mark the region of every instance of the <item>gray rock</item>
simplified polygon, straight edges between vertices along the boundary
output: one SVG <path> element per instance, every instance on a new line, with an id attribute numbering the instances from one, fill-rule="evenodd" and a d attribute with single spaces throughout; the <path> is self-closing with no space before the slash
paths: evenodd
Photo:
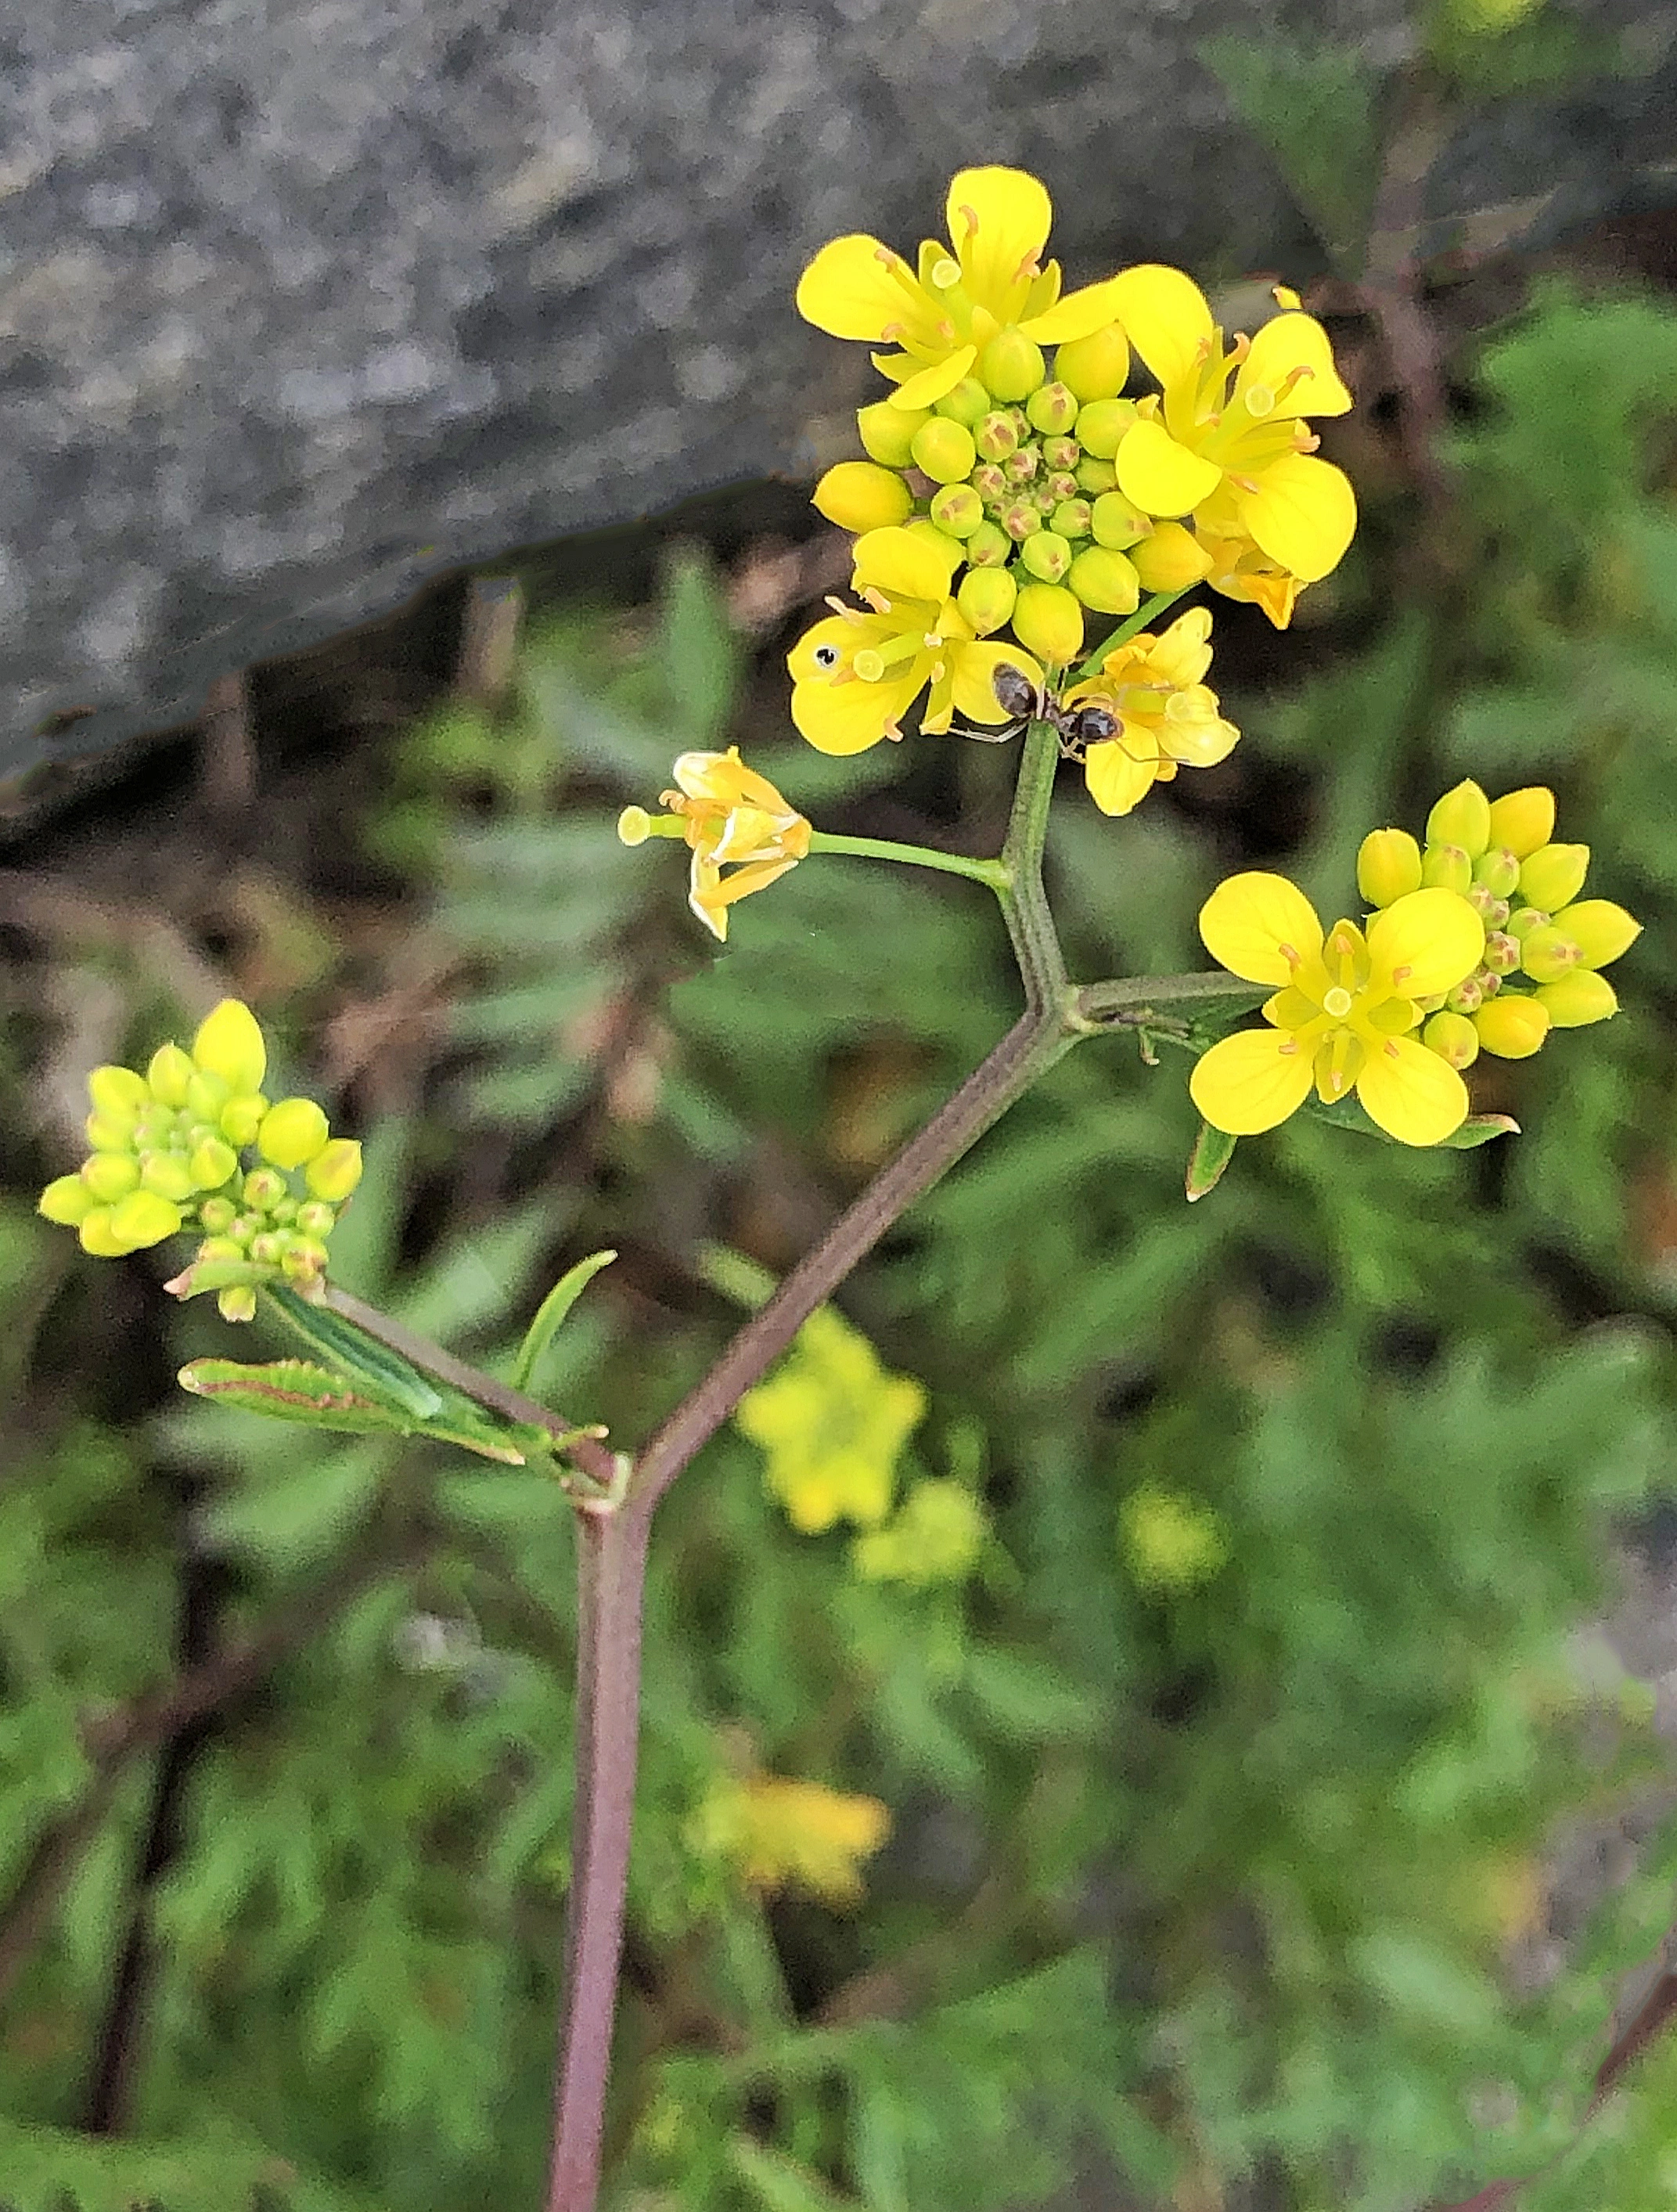
<path id="1" fill-rule="evenodd" d="M 860 356 L 804 328 L 791 305 L 799 266 L 826 237 L 861 227 L 908 245 L 933 226 L 947 174 L 972 160 L 1018 161 L 1048 179 L 1060 208 L 1055 241 L 1075 278 L 1158 254 L 1215 275 L 1256 265 L 1307 276 L 1322 258 L 1274 170 L 1195 56 L 1206 35 L 1272 32 L 1273 0 L 710 0 L 708 5 L 526 0 L 94 0 L 53 9 L 14 0 L 0 37 L 0 367 L 9 452 L 0 478 L 0 774 L 194 717 L 215 677 L 383 612 L 437 571 L 668 506 L 689 492 L 824 460 L 854 386 Z M 1530 197 L 1571 221 L 1660 197 L 1669 182 L 1670 18 L 1643 0 L 1620 0 L 1639 71 L 1572 101 L 1516 104 L 1461 151 L 1443 199 L 1478 210 Z M 1287 18 L 1298 33 L 1356 40 L 1378 62 L 1407 36 L 1388 0 L 1310 0 Z"/>

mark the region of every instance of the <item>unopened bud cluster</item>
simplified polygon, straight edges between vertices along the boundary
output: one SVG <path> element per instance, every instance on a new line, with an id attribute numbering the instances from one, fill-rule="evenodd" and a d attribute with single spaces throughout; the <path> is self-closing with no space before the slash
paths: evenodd
<path id="1" fill-rule="evenodd" d="M 1539 1050 L 1552 1029 L 1583 1027 L 1614 1014 L 1619 1000 L 1601 969 L 1621 956 L 1640 933 L 1640 924 L 1613 901 L 1580 897 L 1589 860 L 1588 846 L 1553 842 L 1554 795 L 1540 786 L 1519 790 L 1492 801 L 1469 779 L 1441 798 L 1428 817 L 1425 846 L 1401 829 L 1377 830 L 1364 840 L 1358 856 L 1358 884 L 1369 904 L 1383 908 L 1423 885 L 1444 887 L 1468 898 L 1483 921 L 1486 938 L 1481 965 L 1440 1000 L 1429 1003 L 1422 1041 L 1459 1070 L 1470 1065 L 1482 1049 L 1504 1058 L 1525 1058 Z"/>
<path id="2" fill-rule="evenodd" d="M 298 1097 L 270 1102 L 262 1091 L 267 1049 L 256 1018 L 240 1001 L 227 999 L 200 1025 L 190 1052 L 169 1042 L 154 1053 L 143 1074 L 113 1064 L 95 1068 L 88 1079 L 92 1108 L 84 1127 L 92 1152 L 77 1172 L 56 1178 L 39 1198 L 39 1211 L 50 1220 L 76 1228 L 84 1249 L 99 1257 L 123 1256 L 196 1227 L 204 1235 L 193 1263 L 234 1263 L 250 1279 L 222 1286 L 217 1303 L 229 1320 L 247 1320 L 255 1313 L 255 1282 L 264 1274 L 300 1284 L 319 1278 L 326 1265 L 328 1237 L 362 1175 L 362 1150 L 356 1140 L 332 1137 L 325 1115 L 315 1102 Z"/>

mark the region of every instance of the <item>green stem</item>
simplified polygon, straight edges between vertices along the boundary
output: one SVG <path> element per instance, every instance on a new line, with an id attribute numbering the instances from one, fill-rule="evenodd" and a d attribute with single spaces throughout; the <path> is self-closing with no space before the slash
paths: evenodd
<path id="1" fill-rule="evenodd" d="M 1151 597 L 1072 672 L 1067 686 L 1088 680 L 1099 672 L 1107 656 L 1146 628 L 1194 586 L 1185 586 L 1172 591 L 1158 592 Z"/>
<path id="2" fill-rule="evenodd" d="M 1271 986 L 1254 983 L 1219 969 L 1164 976 L 1143 976 L 1099 981 L 1077 988 L 1069 999 L 1071 1019 L 1094 1028 L 1132 1024 L 1157 1012 L 1228 1010 L 1258 1005 L 1271 994 Z"/>
<path id="3" fill-rule="evenodd" d="M 1002 860 L 973 858 L 892 841 L 818 831 L 812 832 L 810 852 L 859 856 L 925 867 L 977 880 L 1000 893 L 1007 890 L 1010 880 Z"/>
<path id="4" fill-rule="evenodd" d="M 1067 988 L 1065 963 L 1043 885 L 1042 863 L 1054 779 L 1060 758 L 1060 738 L 1052 725 L 1035 720 L 1026 728 L 1021 767 L 1002 856 L 1009 886 L 999 895 L 1021 974 L 1029 1010 L 1040 1012 L 1060 1006 Z"/>

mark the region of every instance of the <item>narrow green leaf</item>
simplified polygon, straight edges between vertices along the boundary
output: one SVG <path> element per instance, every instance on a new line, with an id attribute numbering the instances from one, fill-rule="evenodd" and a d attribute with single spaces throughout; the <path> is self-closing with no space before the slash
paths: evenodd
<path id="1" fill-rule="evenodd" d="M 1202 1121 L 1188 1165 L 1185 1181 L 1186 1197 L 1190 1203 L 1195 1201 L 1213 1189 L 1225 1171 L 1238 1139 Z"/>
<path id="2" fill-rule="evenodd" d="M 269 1282 L 263 1286 L 264 1295 L 298 1336 L 343 1376 L 356 1393 L 420 1423 L 437 1416 L 445 1402 L 438 1389 L 416 1367 L 331 1310 L 307 1300 L 287 1285 Z"/>
<path id="3" fill-rule="evenodd" d="M 1443 1149 L 1472 1150 L 1504 1135 L 1522 1133 L 1521 1126 L 1510 1116 L 1500 1113 L 1469 1116 L 1451 1136 L 1443 1140 Z"/>
<path id="4" fill-rule="evenodd" d="M 514 1389 L 526 1389 L 535 1367 L 591 1279 L 618 1256 L 615 1249 L 606 1249 L 588 1255 L 566 1272 L 543 1302 L 530 1325 L 514 1361 L 510 1378 Z"/>

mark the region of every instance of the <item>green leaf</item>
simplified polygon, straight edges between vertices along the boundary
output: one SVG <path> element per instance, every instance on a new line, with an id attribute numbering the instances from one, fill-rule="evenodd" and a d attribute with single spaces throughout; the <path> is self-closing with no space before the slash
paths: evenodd
<path id="1" fill-rule="evenodd" d="M 329 1309 L 305 1299 L 288 1286 L 270 1282 L 263 1286 L 264 1297 L 298 1336 L 346 1378 L 357 1394 L 418 1422 L 431 1419 L 442 1410 L 444 1401 L 437 1387 L 410 1363 Z"/>
<path id="2" fill-rule="evenodd" d="M 322 1428 L 361 1434 L 407 1432 L 409 1421 L 386 1405 L 356 1395 L 339 1375 L 299 1359 L 252 1365 L 210 1357 L 191 1362 L 179 1370 L 177 1380 L 189 1392 L 273 1418 Z"/>
<path id="3" fill-rule="evenodd" d="M 709 562 L 690 551 L 672 562 L 665 581 L 660 638 L 663 673 L 684 745 L 710 750 L 720 744 L 725 734 L 737 688 L 739 653 L 728 617 L 726 604 Z"/>
<path id="4" fill-rule="evenodd" d="M 589 1255 L 568 1270 L 545 1297 L 531 1322 L 513 1362 L 510 1379 L 514 1388 L 525 1390 L 539 1360 L 588 1283 L 618 1256 L 615 1249 L 605 1249 Z"/>
<path id="5" fill-rule="evenodd" d="M 1401 1142 L 1376 1125 L 1355 1095 L 1331 1103 L 1316 1099 L 1306 1101 L 1306 1110 L 1312 1116 L 1342 1129 L 1376 1138 L 1383 1143 L 1397 1145 Z M 1520 1125 L 1506 1114 L 1469 1115 L 1451 1134 L 1430 1149 L 1472 1150 L 1504 1135 L 1521 1133 Z"/>
<path id="6" fill-rule="evenodd" d="M 1186 1196 L 1189 1202 L 1196 1201 L 1215 1188 L 1230 1161 L 1237 1139 L 1202 1121 L 1188 1162 L 1185 1180 Z"/>
<path id="7" fill-rule="evenodd" d="M 1196 48 L 1199 57 L 1223 86 L 1241 118 L 1271 151 L 1300 207 L 1336 258 L 1349 266 L 1358 263 L 1370 222 L 1375 185 L 1381 171 L 1375 117 L 1381 76 L 1358 46 L 1294 43 L 1272 29 L 1261 39 L 1234 34 L 1206 40 Z"/>

